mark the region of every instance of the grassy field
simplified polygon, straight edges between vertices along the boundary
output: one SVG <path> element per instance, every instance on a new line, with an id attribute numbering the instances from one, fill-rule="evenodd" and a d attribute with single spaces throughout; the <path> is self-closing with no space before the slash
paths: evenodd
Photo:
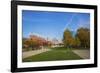
<path id="1" fill-rule="evenodd" d="M 75 60 L 79 59 L 77 60 L 82 59 L 82 58 L 77 55 L 76 54 L 72 52 L 72 50 L 67 48 L 61 47 L 57 48 L 50 48 L 53 50 L 45 52 L 37 55 L 31 56 L 27 58 L 25 58 L 24 57 L 23 62 L 29 62 L 42 61 L 50 61 L 63 60 Z"/>

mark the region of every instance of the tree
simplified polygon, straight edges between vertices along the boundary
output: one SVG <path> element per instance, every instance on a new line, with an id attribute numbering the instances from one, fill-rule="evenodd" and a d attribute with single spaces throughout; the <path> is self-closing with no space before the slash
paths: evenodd
<path id="1" fill-rule="evenodd" d="M 37 48 L 39 44 L 37 43 L 40 43 L 36 40 L 29 40 L 30 43 L 29 44 L 30 46 L 33 50 Z"/>
<path id="2" fill-rule="evenodd" d="M 90 30 L 87 28 L 79 28 L 77 31 L 76 37 L 79 38 L 80 42 L 81 42 L 81 46 L 85 48 L 89 48 L 90 46 Z"/>
<path id="3" fill-rule="evenodd" d="M 29 46 L 29 42 L 27 38 L 23 38 L 22 41 L 22 45 L 23 49 L 26 48 L 30 47 Z"/>
<path id="4" fill-rule="evenodd" d="M 72 47 L 75 43 L 74 39 L 70 30 L 66 29 L 64 32 L 63 37 L 63 42 L 66 47 Z"/>
<path id="5" fill-rule="evenodd" d="M 23 48 L 30 49 L 31 48 L 32 49 L 36 49 L 39 45 L 40 43 L 36 40 L 26 39 L 25 41 L 23 38 Z"/>
<path id="6" fill-rule="evenodd" d="M 81 43 L 78 37 L 75 37 L 75 47 L 79 47 Z"/>

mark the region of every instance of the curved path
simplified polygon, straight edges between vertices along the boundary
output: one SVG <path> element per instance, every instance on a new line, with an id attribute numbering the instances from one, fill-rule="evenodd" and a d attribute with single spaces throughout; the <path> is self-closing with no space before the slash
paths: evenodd
<path id="1" fill-rule="evenodd" d="M 26 58 L 30 56 L 36 55 L 44 52 L 50 51 L 52 49 L 40 49 L 38 50 L 29 51 L 25 52 L 22 52 L 22 58 Z"/>
<path id="2" fill-rule="evenodd" d="M 81 58 L 85 59 L 89 59 L 90 57 L 90 50 L 72 50 L 75 54 L 79 55 Z"/>

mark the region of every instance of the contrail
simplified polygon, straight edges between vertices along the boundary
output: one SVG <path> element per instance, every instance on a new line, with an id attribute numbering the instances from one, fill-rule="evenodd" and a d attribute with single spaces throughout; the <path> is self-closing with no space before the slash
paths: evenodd
<path id="1" fill-rule="evenodd" d="M 63 31 L 67 28 L 66 27 L 70 25 L 73 20 L 73 18 L 78 14 L 73 14 L 75 15 L 72 15 L 71 19 L 69 21 L 65 26 L 64 30 Z"/>

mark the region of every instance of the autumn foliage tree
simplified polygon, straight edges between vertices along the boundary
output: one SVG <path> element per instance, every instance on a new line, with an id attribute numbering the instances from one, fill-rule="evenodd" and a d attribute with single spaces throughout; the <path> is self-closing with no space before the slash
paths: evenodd
<path id="1" fill-rule="evenodd" d="M 24 41 L 23 44 L 24 48 L 32 48 L 33 49 L 38 46 L 38 43 L 35 39 L 34 41 L 29 39 L 28 39 Z"/>
<path id="2" fill-rule="evenodd" d="M 49 46 L 49 47 L 53 44 L 49 41 L 48 41 L 41 37 L 39 37 L 35 35 L 31 35 L 29 38 L 23 38 L 23 49 L 32 50 L 41 49 L 47 47 L 45 46 Z"/>
<path id="3" fill-rule="evenodd" d="M 74 39 L 70 30 L 66 29 L 64 32 L 63 37 L 63 41 L 65 46 L 67 47 L 71 47 L 75 44 Z"/>
<path id="4" fill-rule="evenodd" d="M 91 47 L 90 46 L 90 30 L 87 28 L 81 28 L 77 30 L 76 38 L 77 37 L 78 37 L 81 43 L 81 46 L 87 48 Z"/>
<path id="5" fill-rule="evenodd" d="M 79 28 L 76 33 L 74 37 L 69 29 L 67 29 L 65 30 L 63 36 L 63 42 L 66 47 L 72 47 L 70 48 L 74 47 L 78 47 L 89 48 L 90 46 L 90 30 L 87 28 Z"/>
<path id="6" fill-rule="evenodd" d="M 81 42 L 80 41 L 78 37 L 75 37 L 75 47 L 80 47 Z"/>

